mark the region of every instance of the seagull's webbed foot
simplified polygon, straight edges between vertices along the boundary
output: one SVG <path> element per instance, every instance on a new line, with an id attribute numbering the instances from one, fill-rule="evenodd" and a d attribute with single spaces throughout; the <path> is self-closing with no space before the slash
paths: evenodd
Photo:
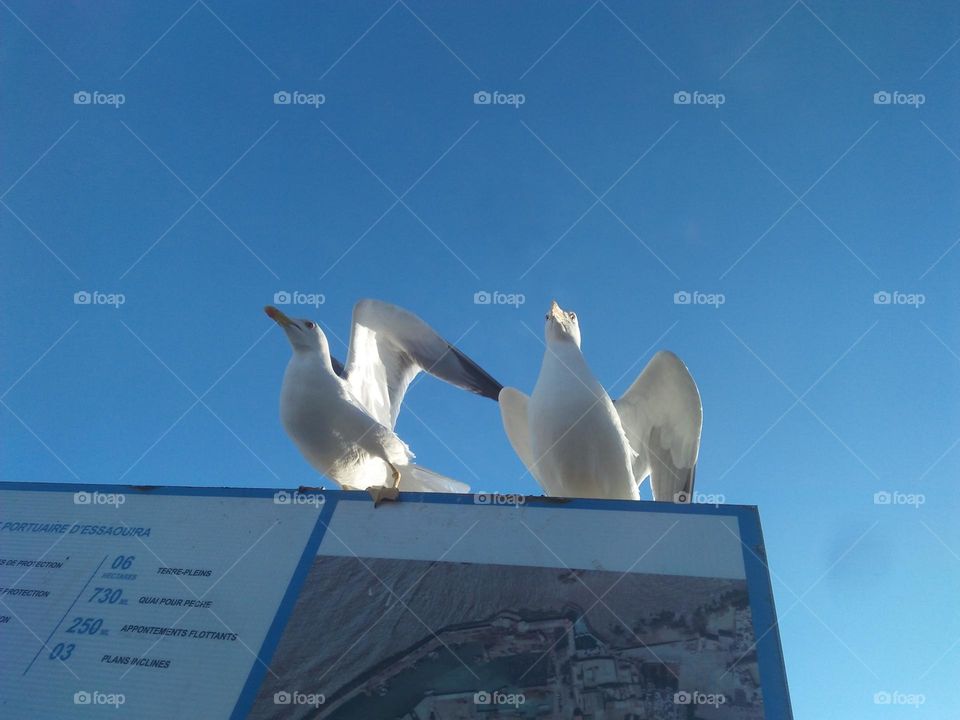
<path id="1" fill-rule="evenodd" d="M 399 491 L 396 487 L 378 486 L 371 486 L 366 490 L 373 500 L 375 509 L 382 501 L 396 501 L 399 496 Z"/>
<path id="2" fill-rule="evenodd" d="M 397 467 L 391 463 L 390 466 L 394 482 L 392 486 L 372 486 L 367 489 L 374 502 L 374 508 L 378 507 L 381 502 L 385 501 L 396 501 L 399 496 L 399 486 L 401 475 Z"/>

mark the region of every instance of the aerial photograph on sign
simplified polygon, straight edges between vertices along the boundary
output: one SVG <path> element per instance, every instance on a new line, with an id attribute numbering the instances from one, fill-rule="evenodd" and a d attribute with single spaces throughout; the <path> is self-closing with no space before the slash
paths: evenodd
<path id="1" fill-rule="evenodd" d="M 451 562 L 320 556 L 316 557 L 251 712 L 250 718 L 301 717 L 339 719 L 373 717 L 409 720 L 538 717 L 622 720 L 645 718 L 764 718 L 754 631 L 745 580 Z"/>

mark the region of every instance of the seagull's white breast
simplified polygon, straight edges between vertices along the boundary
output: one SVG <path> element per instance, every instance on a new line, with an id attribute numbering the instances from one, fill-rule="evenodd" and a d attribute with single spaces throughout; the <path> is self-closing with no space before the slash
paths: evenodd
<path id="1" fill-rule="evenodd" d="M 280 409 L 281 420 L 285 430 L 314 468 L 343 485 L 359 487 L 383 483 L 388 477 L 386 464 L 380 458 L 387 454 L 394 463 L 405 464 L 411 456 L 405 445 L 390 431 L 373 418 L 351 397 L 348 389 L 340 379 L 322 366 L 318 358 L 300 356 L 295 353 L 286 370 L 281 392 Z"/>
<path id="2" fill-rule="evenodd" d="M 631 466 L 633 454 L 612 401 L 589 369 L 579 349 L 571 342 L 551 342 L 545 355 L 539 378 L 529 403 L 529 420 L 532 450 L 537 461 L 536 473 L 551 495 L 635 499 L 639 497 Z"/>

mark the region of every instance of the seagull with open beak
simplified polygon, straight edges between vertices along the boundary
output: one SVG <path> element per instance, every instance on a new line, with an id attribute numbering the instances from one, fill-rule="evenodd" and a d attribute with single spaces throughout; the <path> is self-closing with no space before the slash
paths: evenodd
<path id="1" fill-rule="evenodd" d="M 284 376 L 280 401 L 281 424 L 309 463 L 317 470 L 347 489 L 368 489 L 376 505 L 385 499 L 397 499 L 401 480 L 405 490 L 467 492 L 468 486 L 412 463 L 414 455 L 393 430 L 406 389 L 417 374 L 424 371 L 468 391 L 496 400 L 502 386 L 481 368 L 412 313 L 384 302 L 364 299 L 355 305 L 346 366 L 332 357 L 326 335 L 313 320 L 291 318 L 275 307 L 267 306 L 264 311 L 285 333 L 293 351 Z"/>

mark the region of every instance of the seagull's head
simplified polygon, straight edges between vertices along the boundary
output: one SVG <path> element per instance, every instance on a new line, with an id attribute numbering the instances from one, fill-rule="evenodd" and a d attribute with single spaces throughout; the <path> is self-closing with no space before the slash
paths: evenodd
<path id="1" fill-rule="evenodd" d="M 325 335 L 317 323 L 308 319 L 296 318 L 291 318 L 278 309 L 272 306 L 266 306 L 264 309 L 266 314 L 283 329 L 295 352 L 318 352 L 322 355 L 329 355 L 329 345 Z"/>
<path id="2" fill-rule="evenodd" d="M 545 335 L 547 342 L 557 341 L 574 342 L 579 349 L 581 342 L 581 336 L 577 316 L 573 311 L 564 311 L 554 299 L 548 312 L 545 317 Z"/>

